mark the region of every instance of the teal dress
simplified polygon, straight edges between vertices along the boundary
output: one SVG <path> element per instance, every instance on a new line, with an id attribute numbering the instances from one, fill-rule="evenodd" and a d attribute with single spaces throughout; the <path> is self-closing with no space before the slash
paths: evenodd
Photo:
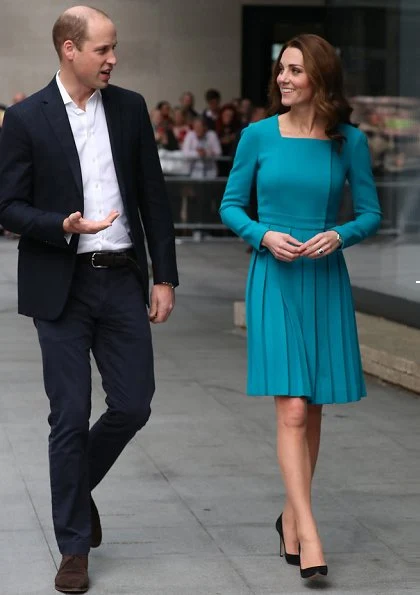
<path id="1" fill-rule="evenodd" d="M 253 247 L 246 290 L 246 314 L 248 334 L 248 394 L 255 396 L 305 396 L 310 404 L 344 403 L 357 401 L 366 394 L 361 361 L 350 281 L 342 249 L 319 259 L 300 258 L 290 263 L 277 260 L 260 244 L 264 234 L 270 230 L 284 232 L 303 242 L 322 231 L 335 230 L 341 234 L 344 249 L 375 233 L 380 224 L 381 214 L 371 168 L 370 155 L 365 135 L 357 128 L 344 124 L 339 128 L 346 138 L 339 153 L 335 141 L 303 138 L 281 137 L 277 115 L 246 127 L 242 134 L 220 209 L 222 221 Z M 336 225 L 346 179 L 350 182 L 355 217 L 353 221 Z M 258 221 L 251 220 L 246 211 L 253 182 L 257 183 Z"/>

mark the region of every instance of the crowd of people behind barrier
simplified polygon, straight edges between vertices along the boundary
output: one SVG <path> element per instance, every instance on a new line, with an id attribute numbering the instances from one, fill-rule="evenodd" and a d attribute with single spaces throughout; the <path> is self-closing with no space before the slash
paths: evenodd
<path id="1" fill-rule="evenodd" d="M 178 105 L 173 107 L 168 101 L 160 101 L 150 114 L 163 169 L 166 175 L 176 174 L 199 178 L 227 177 L 229 173 L 241 131 L 250 123 L 263 119 L 266 115 L 265 108 L 253 105 L 249 98 L 235 98 L 223 104 L 220 92 L 215 89 L 208 89 L 205 94 L 206 108 L 200 113 L 196 110 L 194 95 L 189 91 L 182 93 Z"/>

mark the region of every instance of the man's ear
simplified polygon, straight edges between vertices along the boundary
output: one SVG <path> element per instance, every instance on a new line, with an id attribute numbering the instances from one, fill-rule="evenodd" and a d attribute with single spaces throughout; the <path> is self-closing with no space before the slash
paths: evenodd
<path id="1" fill-rule="evenodd" d="M 62 55 L 69 61 L 73 61 L 74 59 L 75 52 L 76 48 L 72 40 L 67 40 L 63 43 L 62 50 Z"/>

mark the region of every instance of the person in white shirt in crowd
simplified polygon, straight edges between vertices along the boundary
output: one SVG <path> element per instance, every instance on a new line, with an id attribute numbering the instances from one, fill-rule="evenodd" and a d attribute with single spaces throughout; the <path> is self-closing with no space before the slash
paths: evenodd
<path id="1" fill-rule="evenodd" d="M 190 176 L 196 178 L 216 178 L 218 171 L 216 158 L 221 156 L 222 151 L 219 139 L 215 131 L 208 129 L 205 119 L 202 117 L 196 117 L 193 122 L 193 128 L 185 137 L 182 149 L 184 155 L 188 157 L 195 158 L 191 160 L 191 169 Z"/>

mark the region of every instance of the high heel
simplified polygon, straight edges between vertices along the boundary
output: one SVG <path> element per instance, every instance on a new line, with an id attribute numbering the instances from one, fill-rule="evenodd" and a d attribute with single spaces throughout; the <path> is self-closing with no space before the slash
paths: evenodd
<path id="1" fill-rule="evenodd" d="M 286 551 L 282 523 L 282 513 L 276 521 L 276 530 L 278 531 L 280 538 L 280 557 L 284 556 L 287 563 L 291 565 L 300 566 L 300 554 L 288 554 Z"/>
<path id="2" fill-rule="evenodd" d="M 328 567 L 327 565 L 324 565 L 320 566 L 311 567 L 304 569 L 300 568 L 300 572 L 302 580 L 303 579 L 309 579 L 317 577 L 319 575 L 323 576 L 327 576 L 328 572 Z"/>
<path id="3" fill-rule="evenodd" d="M 326 565 L 322 565 L 318 566 L 310 567 L 303 569 L 300 565 L 300 570 L 301 578 L 304 579 L 309 579 L 314 578 L 318 576 L 327 576 L 328 572 L 328 566 Z M 299 555 L 301 549 L 299 544 Z"/>

